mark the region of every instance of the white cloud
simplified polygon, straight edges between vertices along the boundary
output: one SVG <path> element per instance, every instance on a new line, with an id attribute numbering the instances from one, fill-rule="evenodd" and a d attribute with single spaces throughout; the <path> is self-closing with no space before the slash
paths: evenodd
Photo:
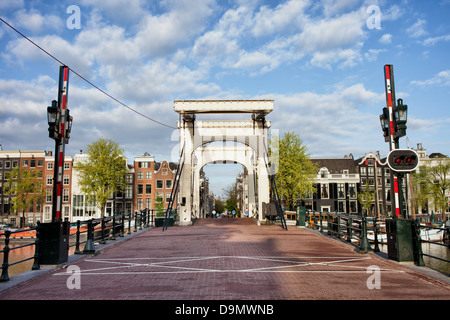
<path id="1" fill-rule="evenodd" d="M 424 80 L 417 80 L 411 81 L 411 85 L 412 84 L 420 86 L 425 86 L 440 85 L 449 86 L 450 84 L 450 70 L 443 70 L 430 79 Z"/>
<path id="2" fill-rule="evenodd" d="M 439 42 L 444 41 L 450 41 L 450 34 L 446 35 L 445 35 L 434 37 L 430 37 L 426 39 L 423 41 L 423 45 L 428 46 L 432 46 Z"/>
<path id="3" fill-rule="evenodd" d="M 420 19 L 418 19 L 417 22 L 407 29 L 406 31 L 410 37 L 414 38 L 418 38 L 420 37 L 428 34 L 426 30 L 425 31 L 426 20 Z"/>
<path id="4" fill-rule="evenodd" d="M 34 34 L 38 34 L 44 30 L 51 30 L 55 31 L 60 29 L 64 27 L 64 24 L 61 18 L 55 15 L 42 15 L 38 10 L 32 9 L 31 10 L 21 9 L 16 12 L 14 16 L 15 25 L 20 28 L 30 31 Z"/>
<path id="5" fill-rule="evenodd" d="M 380 43 L 385 44 L 390 44 L 392 41 L 392 35 L 390 34 L 384 34 L 379 40 Z"/>

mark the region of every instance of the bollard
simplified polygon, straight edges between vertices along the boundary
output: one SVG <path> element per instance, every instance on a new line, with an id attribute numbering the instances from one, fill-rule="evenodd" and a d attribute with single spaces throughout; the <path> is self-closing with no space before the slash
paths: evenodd
<path id="1" fill-rule="evenodd" d="M 10 280 L 9 277 L 8 271 L 9 263 L 9 254 L 10 250 L 9 246 L 11 230 L 6 230 L 5 233 L 5 246 L 3 250 L 4 257 L 3 258 L 2 273 L 0 277 L 0 282 L 5 282 Z"/>
<path id="2" fill-rule="evenodd" d="M 367 253 L 371 251 L 372 251 L 367 237 L 367 228 L 366 217 L 363 217 L 362 220 L 362 228 L 360 241 L 360 245 L 359 252 L 362 253 Z"/>
<path id="3" fill-rule="evenodd" d="M 93 242 L 93 229 L 92 220 L 89 220 L 88 222 L 87 239 L 83 252 L 83 254 L 91 254 L 95 253 L 95 250 Z"/>
<path id="4" fill-rule="evenodd" d="M 137 232 L 138 222 L 137 212 L 134 213 L 135 220 L 135 224 L 133 232 Z"/>
<path id="5" fill-rule="evenodd" d="M 347 239 L 346 241 L 350 243 L 351 243 L 352 239 L 353 223 L 352 219 L 350 216 L 347 221 Z"/>
<path id="6" fill-rule="evenodd" d="M 79 220 L 77 220 L 77 224 L 76 239 L 76 245 L 75 249 L 74 254 L 82 254 L 82 252 L 80 250 L 80 246 L 79 248 L 80 242 L 80 231 L 81 221 Z"/>
<path id="7" fill-rule="evenodd" d="M 415 219 L 417 220 L 413 221 L 412 226 L 413 240 L 412 238 L 413 243 L 414 257 L 414 261 L 415 265 L 420 266 L 425 266 L 425 264 L 423 259 L 423 255 L 421 242 L 420 231 L 420 224 L 419 219 Z"/>
<path id="8" fill-rule="evenodd" d="M 106 242 L 105 237 L 105 233 L 106 225 L 105 218 L 102 218 L 101 223 L 101 239 L 100 243 L 103 244 L 107 243 Z"/>
<path id="9" fill-rule="evenodd" d="M 116 240 L 115 234 L 116 232 L 116 227 L 115 218 L 115 214 L 112 219 L 112 235 L 111 240 Z"/>
<path id="10" fill-rule="evenodd" d="M 39 259 L 39 247 L 40 229 L 40 221 L 37 221 L 36 234 L 35 247 L 34 262 L 32 268 L 32 270 L 40 270 Z"/>
<path id="11" fill-rule="evenodd" d="M 376 216 L 373 220 L 374 232 L 374 252 L 380 252 L 378 240 L 378 227 L 377 220 Z"/>
<path id="12" fill-rule="evenodd" d="M 119 235 L 119 237 L 124 237 L 125 219 L 125 215 L 126 214 L 122 213 L 121 218 L 122 218 L 120 230 Z"/>

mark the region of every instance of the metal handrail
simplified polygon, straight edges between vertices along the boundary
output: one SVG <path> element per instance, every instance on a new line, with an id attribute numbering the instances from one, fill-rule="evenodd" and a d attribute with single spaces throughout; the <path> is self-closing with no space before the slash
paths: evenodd
<path id="1" fill-rule="evenodd" d="M 128 228 L 127 233 L 131 234 L 131 229 L 133 217 L 133 213 L 122 213 L 116 215 L 82 221 L 79 220 L 71 225 L 77 229 L 74 233 L 68 235 L 76 238 L 74 243 L 68 245 L 68 248 L 75 246 L 74 254 L 90 254 L 95 253 L 94 241 L 100 240 L 115 240 L 116 235 L 123 237 L 125 233 L 125 220 L 128 220 Z M 14 265 L 34 259 L 32 270 L 40 270 L 39 257 L 39 226 L 40 222 L 38 220 L 38 226 L 34 228 L 23 229 L 14 231 L 8 230 L 0 234 L 0 239 L 4 236 L 5 242 L 5 246 L 0 252 L 3 253 L 3 263 L 0 267 L 2 271 L 0 278 L 0 282 L 5 282 L 10 280 L 8 272 L 9 267 Z M 135 219 L 134 232 L 138 229 L 146 228 L 154 225 L 154 214 L 153 210 L 144 209 L 139 213 L 134 213 Z M 36 237 L 34 242 L 12 247 L 9 246 L 11 239 L 11 235 L 21 233 L 28 231 L 36 231 Z M 9 252 L 14 250 L 35 245 L 35 252 L 33 256 L 17 261 L 9 263 Z M 81 241 L 80 236 L 86 234 L 86 240 Z M 85 244 L 84 250 L 80 250 L 80 245 Z M 102 226 L 99 229 L 94 227 L 98 225 Z M 108 238 L 106 238 L 106 232 L 108 232 Z"/>

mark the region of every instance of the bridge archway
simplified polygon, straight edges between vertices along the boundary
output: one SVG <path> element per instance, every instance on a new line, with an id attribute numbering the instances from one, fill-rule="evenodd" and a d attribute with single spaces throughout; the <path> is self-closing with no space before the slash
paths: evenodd
<path id="1" fill-rule="evenodd" d="M 200 173 L 202 168 L 209 163 L 220 162 L 240 163 L 245 167 L 248 173 L 248 179 L 249 191 L 248 195 L 249 209 L 251 204 L 252 213 L 260 223 L 263 219 L 263 203 L 270 203 L 269 179 L 267 167 L 269 161 L 267 156 L 270 121 L 265 120 L 265 116 L 273 110 L 273 100 L 175 100 L 174 111 L 180 114 L 180 119 L 177 124 L 179 130 L 180 148 L 180 163 L 182 168 L 179 178 L 179 190 L 177 207 L 180 218 L 179 225 L 192 225 L 192 219 L 201 217 L 200 206 Z M 200 121 L 196 120 L 196 114 L 229 114 L 232 113 L 244 113 L 251 114 L 251 120 L 210 120 Z M 239 146 L 230 146 L 225 144 L 226 141 L 233 141 L 239 143 Z M 223 140 L 223 146 L 208 144 Z"/>

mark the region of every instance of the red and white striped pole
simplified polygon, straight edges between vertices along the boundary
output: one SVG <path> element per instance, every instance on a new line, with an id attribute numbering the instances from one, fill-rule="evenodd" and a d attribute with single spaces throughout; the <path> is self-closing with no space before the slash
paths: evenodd
<path id="1" fill-rule="evenodd" d="M 53 201 L 52 220 L 53 222 L 62 221 L 62 191 L 64 167 L 65 148 L 66 140 L 67 121 L 68 111 L 67 107 L 68 97 L 68 91 L 69 69 L 67 66 L 61 66 L 60 69 L 59 88 L 58 93 L 58 104 L 59 120 L 58 137 L 55 141 L 55 151 L 54 174 Z"/>
<path id="2" fill-rule="evenodd" d="M 385 77 L 386 97 L 386 101 L 389 117 L 389 137 L 390 151 L 398 149 L 398 146 L 395 139 L 395 130 L 394 107 L 396 102 L 395 97 L 395 93 L 393 71 L 393 65 L 384 65 Z M 399 186 L 398 178 L 396 174 L 391 170 L 392 175 L 394 184 L 394 207 L 393 209 L 396 217 L 399 218 L 400 216 Z"/>

